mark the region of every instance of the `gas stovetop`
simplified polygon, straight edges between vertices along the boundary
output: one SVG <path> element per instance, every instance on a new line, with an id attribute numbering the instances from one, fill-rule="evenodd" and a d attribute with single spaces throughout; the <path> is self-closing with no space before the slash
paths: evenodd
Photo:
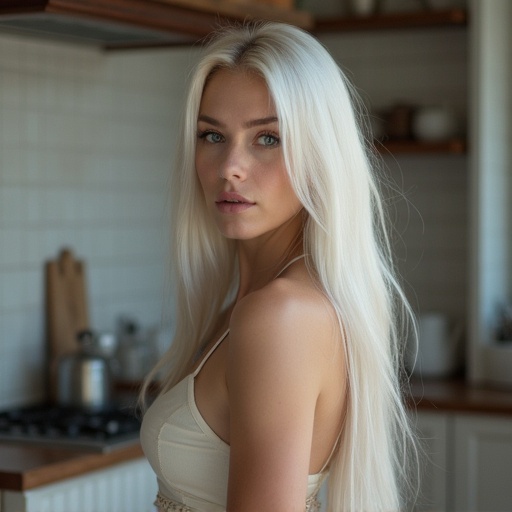
<path id="1" fill-rule="evenodd" d="M 0 441 L 8 441 L 26 443 L 35 443 L 49 447 L 64 447 L 99 452 L 107 452 L 138 443 L 140 426 L 140 421 L 135 415 L 133 409 L 127 408 L 111 408 L 106 410 L 94 411 L 43 404 L 0 411 Z"/>

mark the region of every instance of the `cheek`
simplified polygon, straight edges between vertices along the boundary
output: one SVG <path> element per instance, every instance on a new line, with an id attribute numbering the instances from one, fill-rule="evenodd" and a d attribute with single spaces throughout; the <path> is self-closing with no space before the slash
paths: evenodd
<path id="1" fill-rule="evenodd" d="M 297 197 L 293 192 L 291 192 L 289 201 L 290 209 L 293 214 L 295 214 L 300 210 L 302 209 L 302 205 L 298 198 Z"/>
<path id="2" fill-rule="evenodd" d="M 292 212 L 294 214 L 302 208 L 302 205 L 300 201 L 288 180 L 287 179 L 283 187 L 283 196 L 288 207 Z"/>
<path id="3" fill-rule="evenodd" d="M 300 204 L 299 200 L 297 197 L 288 177 L 285 170 L 281 167 L 281 171 L 279 174 L 278 183 L 276 183 L 274 188 L 281 198 L 284 203 L 290 206 L 295 206 Z"/>
<path id="4" fill-rule="evenodd" d="M 208 166 L 208 160 L 201 155 L 196 152 L 195 164 L 196 174 L 203 191 L 206 191 L 208 184 L 212 181 L 211 162 Z"/>

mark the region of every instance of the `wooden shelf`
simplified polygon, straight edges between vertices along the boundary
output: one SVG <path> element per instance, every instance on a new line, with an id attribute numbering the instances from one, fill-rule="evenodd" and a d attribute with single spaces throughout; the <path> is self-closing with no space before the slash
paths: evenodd
<path id="1" fill-rule="evenodd" d="M 464 154 L 467 152 L 467 145 L 464 139 L 457 138 L 444 141 L 428 142 L 424 141 L 406 140 L 394 140 L 381 142 L 379 141 L 375 142 L 375 146 L 382 155 L 391 154 L 395 155 L 400 154 Z"/>
<path id="2" fill-rule="evenodd" d="M 468 15 L 466 9 L 454 9 L 444 10 L 429 10 L 410 12 L 400 12 L 357 17 L 353 16 L 348 16 L 331 18 L 320 18 L 315 21 L 314 33 L 340 32 L 366 31 L 375 30 L 387 30 L 408 29 L 441 27 L 445 26 L 462 27 L 466 27 L 468 20 Z"/>

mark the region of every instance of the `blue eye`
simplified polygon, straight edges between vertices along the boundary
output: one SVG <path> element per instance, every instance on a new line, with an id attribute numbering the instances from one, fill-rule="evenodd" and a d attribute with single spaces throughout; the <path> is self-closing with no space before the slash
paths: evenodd
<path id="1" fill-rule="evenodd" d="M 213 143 L 217 143 L 222 141 L 222 136 L 219 134 L 215 132 L 210 132 L 205 137 L 207 141 Z"/>
<path id="2" fill-rule="evenodd" d="M 198 135 L 199 138 L 205 140 L 210 143 L 215 144 L 220 143 L 224 140 L 222 135 L 214 131 L 203 131 L 205 132 L 200 132 Z"/>
<path id="3" fill-rule="evenodd" d="M 257 140 L 259 144 L 264 145 L 262 146 L 270 147 L 279 145 L 280 141 L 279 137 L 275 135 L 270 133 L 266 133 L 259 136 Z"/>

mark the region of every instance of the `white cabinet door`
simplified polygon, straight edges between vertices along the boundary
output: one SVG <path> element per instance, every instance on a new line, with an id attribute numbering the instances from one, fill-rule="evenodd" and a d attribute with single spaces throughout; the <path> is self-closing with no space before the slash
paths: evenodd
<path id="1" fill-rule="evenodd" d="M 412 415 L 412 422 L 418 434 L 420 446 L 420 491 L 416 503 L 407 503 L 405 510 L 419 512 L 448 512 L 446 505 L 447 479 L 447 443 L 449 419 L 448 415 L 439 413 L 429 413 L 421 412 Z M 327 480 L 319 491 L 319 498 L 321 505 L 320 512 L 327 512 Z"/>
<path id="2" fill-rule="evenodd" d="M 510 512 L 512 508 L 512 417 L 458 415 L 455 421 L 454 439 L 455 447 L 455 482 L 453 511 L 461 512 Z"/>
<path id="3" fill-rule="evenodd" d="M 407 510 L 438 512 L 447 512 L 447 488 L 449 461 L 448 462 L 447 444 L 451 419 L 447 414 L 437 413 L 418 412 L 412 420 L 416 427 L 419 439 L 420 473 L 420 493 L 414 506 L 410 505 Z"/>
<path id="4" fill-rule="evenodd" d="M 156 477 L 145 459 L 137 459 L 78 477 L 69 479 L 50 485 L 27 491 L 23 493 L 17 492 L 4 491 L 0 512 L 152 512 L 156 509 L 152 504 L 155 498 L 157 490 Z"/>

